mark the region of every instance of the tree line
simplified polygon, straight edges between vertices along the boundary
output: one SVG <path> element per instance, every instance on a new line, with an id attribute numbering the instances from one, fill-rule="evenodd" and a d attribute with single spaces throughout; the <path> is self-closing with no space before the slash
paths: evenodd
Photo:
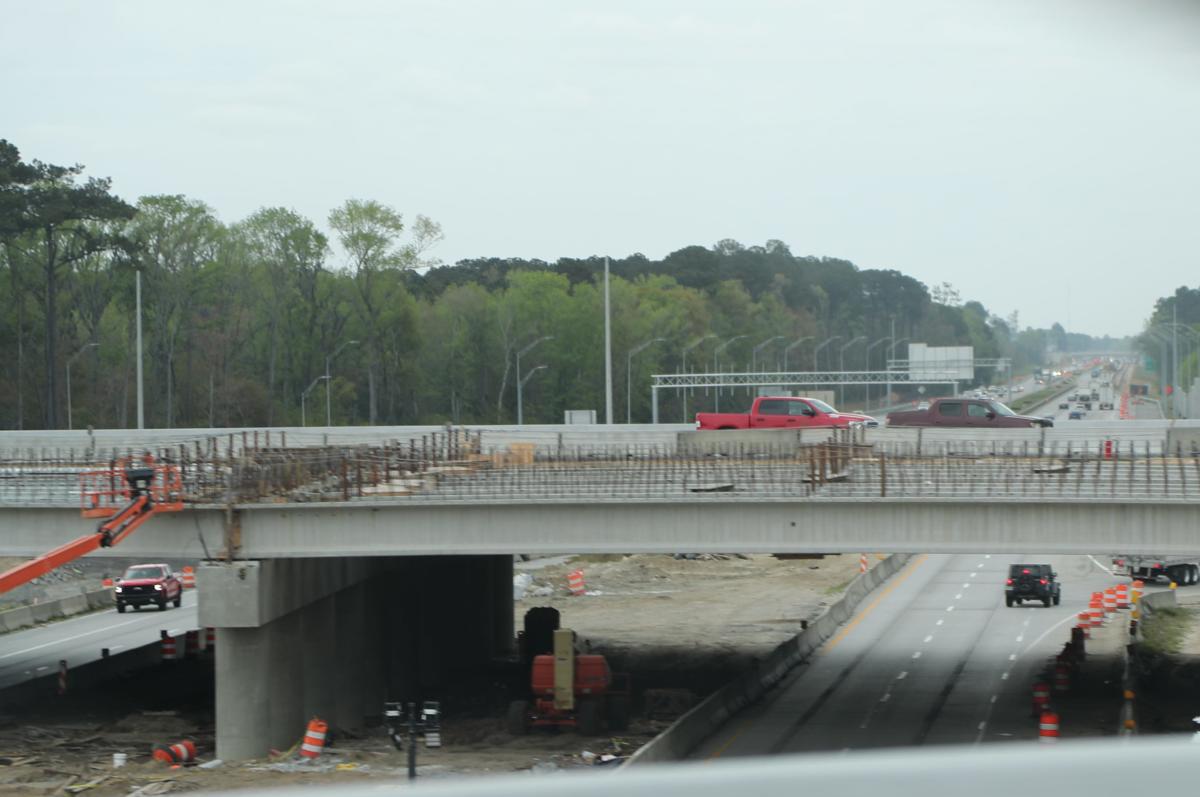
<path id="1" fill-rule="evenodd" d="M 431 256 L 443 233 L 438 223 L 419 214 L 410 221 L 380 201 L 349 199 L 329 212 L 324 229 L 287 207 L 265 207 L 237 222 L 223 223 L 206 203 L 183 195 L 148 195 L 131 204 L 113 194 L 110 180 L 84 176 L 84 168 L 24 160 L 14 144 L 0 140 L 0 335 L 7 378 L 0 387 L 0 411 L 6 428 L 129 427 L 136 424 L 135 306 L 140 273 L 147 427 L 190 427 L 325 424 L 326 407 L 334 424 L 506 423 L 516 419 L 517 381 L 521 381 L 526 422 L 559 422 L 565 409 L 604 409 L 603 302 L 601 256 L 540 261 L 481 257 L 446 266 Z M 978 357 L 1014 356 L 1019 369 L 1039 363 L 1055 330 L 1018 329 L 1017 316 L 999 317 L 945 284 L 931 288 L 893 269 L 862 269 L 843 259 L 794 255 L 781 240 L 748 246 L 727 239 L 710 246 L 686 246 L 656 261 L 639 254 L 610 259 L 616 415 L 623 420 L 628 370 L 634 421 L 649 420 L 649 375 L 687 370 L 883 368 L 893 341 L 903 358 L 905 341 L 974 346 Z M 681 418 L 680 397 L 664 397 L 663 419 Z M 690 409 L 704 409 L 716 398 L 700 395 Z"/>

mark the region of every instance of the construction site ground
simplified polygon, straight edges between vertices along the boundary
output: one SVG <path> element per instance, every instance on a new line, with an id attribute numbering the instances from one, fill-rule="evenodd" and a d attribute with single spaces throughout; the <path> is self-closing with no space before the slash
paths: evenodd
<path id="1" fill-rule="evenodd" d="M 562 625 L 577 630 L 581 647 L 608 656 L 614 670 L 631 673 L 636 708 L 630 729 L 617 735 L 586 737 L 567 731 L 513 736 L 505 730 L 503 707 L 509 697 L 482 681 L 444 699 L 443 748 L 418 750 L 418 776 L 434 778 L 501 772 L 540 772 L 601 766 L 605 756 L 624 757 L 665 728 L 677 714 L 789 637 L 835 602 L 858 571 L 858 555 L 781 561 L 768 556 L 567 556 L 521 563 L 516 572 L 530 575 L 524 598 L 515 602 L 515 624 L 518 630 L 529 607 L 553 606 L 561 611 Z M 300 763 L 294 753 L 252 762 L 214 763 L 212 666 L 210 661 L 186 661 L 129 677 L 104 689 L 50 696 L 28 708 L 0 707 L 0 796 L 84 793 L 97 797 L 214 791 L 341 782 L 356 778 L 405 778 L 407 753 L 396 750 L 380 726 L 357 736 L 334 735 L 324 755 L 313 763 Z M 196 741 L 201 765 L 172 769 L 151 759 L 151 747 L 184 739 Z M 648 689 L 673 697 L 671 712 L 645 717 L 641 699 Z M 567 588 L 567 574 L 576 569 L 584 572 L 586 594 L 575 596 Z M 114 770 L 113 753 L 126 753 L 129 763 Z"/>

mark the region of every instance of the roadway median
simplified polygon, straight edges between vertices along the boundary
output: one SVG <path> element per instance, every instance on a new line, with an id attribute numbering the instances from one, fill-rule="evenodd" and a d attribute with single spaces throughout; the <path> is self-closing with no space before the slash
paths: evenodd
<path id="1" fill-rule="evenodd" d="M 113 594 L 111 588 L 101 588 L 56 599 L 0 611 L 0 634 L 16 631 L 55 620 L 109 608 L 113 605 Z"/>
<path id="2" fill-rule="evenodd" d="M 624 766 L 677 761 L 685 759 L 708 738 L 740 711 L 758 700 L 794 668 L 805 661 L 849 619 L 865 597 L 902 568 L 912 558 L 907 554 L 896 554 L 888 557 L 852 581 L 839 601 L 833 604 L 801 633 L 782 643 L 765 659 L 694 707 L 634 754 Z"/>

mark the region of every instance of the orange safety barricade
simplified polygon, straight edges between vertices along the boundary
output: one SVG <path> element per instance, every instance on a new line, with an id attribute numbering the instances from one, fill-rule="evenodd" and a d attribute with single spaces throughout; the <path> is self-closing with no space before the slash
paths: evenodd
<path id="1" fill-rule="evenodd" d="M 175 638 L 169 635 L 164 629 L 161 633 L 161 659 L 164 661 L 172 661 L 177 659 L 177 647 Z"/>
<path id="2" fill-rule="evenodd" d="M 182 568 L 181 575 L 181 584 L 184 589 L 194 589 L 196 584 L 194 568 L 190 566 L 186 566 Z"/>
<path id="3" fill-rule="evenodd" d="M 1042 743 L 1053 743 L 1057 742 L 1059 734 L 1059 718 L 1058 714 L 1050 710 L 1046 710 L 1040 715 L 1039 728 L 1039 741 Z"/>
<path id="4" fill-rule="evenodd" d="M 1129 590 L 1128 585 L 1123 583 L 1116 586 L 1116 599 L 1118 609 L 1127 609 L 1130 605 Z"/>
<path id="5" fill-rule="evenodd" d="M 577 596 L 581 596 L 585 594 L 586 590 L 583 571 L 581 570 L 576 570 L 569 573 L 567 578 L 568 582 L 568 587 L 571 594 Z"/>
<path id="6" fill-rule="evenodd" d="M 1104 590 L 1103 597 L 1103 607 L 1106 614 L 1111 614 L 1116 612 L 1117 608 L 1117 601 L 1115 588 L 1111 587 Z"/>
<path id="7" fill-rule="evenodd" d="M 153 747 L 152 754 L 154 760 L 170 764 L 181 764 L 195 761 L 197 753 L 195 743 L 190 740 L 186 740 L 169 746 L 160 744 Z"/>
<path id="8" fill-rule="evenodd" d="M 324 748 L 328 726 L 324 721 L 314 717 L 308 724 L 300 751 L 300 755 L 310 759 L 320 756 Z"/>
<path id="9" fill-rule="evenodd" d="M 1060 662 L 1055 665 L 1054 676 L 1054 692 L 1067 693 L 1070 688 L 1070 666 L 1064 662 Z"/>
<path id="10" fill-rule="evenodd" d="M 1082 630 L 1085 638 L 1090 638 L 1091 617 L 1090 612 L 1084 612 L 1077 613 L 1077 622 L 1076 626 Z"/>
<path id="11" fill-rule="evenodd" d="M 865 574 L 868 569 L 868 560 L 867 555 L 864 553 L 860 555 L 859 570 L 860 574 Z"/>
<path id="12" fill-rule="evenodd" d="M 1033 703 L 1034 715 L 1037 716 L 1048 707 L 1050 700 L 1050 685 L 1043 681 L 1039 681 L 1033 685 L 1032 698 Z"/>
<path id="13" fill-rule="evenodd" d="M 1105 614 L 1102 601 L 1094 599 L 1089 602 L 1089 611 L 1092 628 L 1097 628 L 1102 626 L 1104 622 Z"/>

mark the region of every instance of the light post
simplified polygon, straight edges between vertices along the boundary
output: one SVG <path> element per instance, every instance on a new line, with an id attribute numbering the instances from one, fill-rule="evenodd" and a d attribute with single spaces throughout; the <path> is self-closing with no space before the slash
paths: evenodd
<path id="1" fill-rule="evenodd" d="M 870 357 L 872 349 L 876 346 L 884 342 L 891 340 L 891 338 L 886 336 L 871 343 L 865 349 L 864 370 L 869 372 L 871 370 L 870 365 Z M 870 408 L 870 394 L 871 386 L 869 380 L 866 385 L 866 408 L 869 413 Z"/>
<path id="2" fill-rule="evenodd" d="M 783 371 L 788 373 L 788 363 L 790 351 L 807 341 L 814 339 L 814 336 L 804 336 L 791 343 L 784 349 L 783 356 Z"/>
<path id="3" fill-rule="evenodd" d="M 522 379 L 521 368 L 521 357 L 542 343 L 553 339 L 553 336 L 543 336 L 536 339 L 521 349 L 516 352 L 516 367 L 518 402 L 518 425 L 522 424 L 523 420 L 523 386 L 528 379 Z M 530 376 L 541 368 L 536 368 L 530 371 Z"/>
<path id="4" fill-rule="evenodd" d="M 71 386 L 71 366 L 73 362 L 77 358 L 90 348 L 98 347 L 99 343 L 93 342 L 85 345 L 68 359 L 66 365 L 66 396 L 68 408 L 68 430 L 73 430 L 73 425 L 72 399 Z"/>
<path id="5" fill-rule="evenodd" d="M 329 378 L 328 375 L 322 375 L 315 378 L 311 384 L 303 391 L 301 397 L 302 419 L 302 427 L 307 427 L 306 416 L 306 401 L 307 397 L 317 384 L 323 380 L 327 382 Z"/>
<path id="6" fill-rule="evenodd" d="M 627 424 L 631 424 L 631 363 L 634 356 L 655 343 L 661 342 L 665 342 L 666 338 L 658 337 L 637 345 L 627 353 L 627 420 Z"/>
<path id="7" fill-rule="evenodd" d="M 783 335 L 777 335 L 769 338 L 752 348 L 752 372 L 757 373 L 758 369 L 757 364 L 758 355 L 764 348 L 777 341 L 785 339 Z"/>
<path id="8" fill-rule="evenodd" d="M 890 400 L 891 396 L 891 389 L 892 385 L 890 380 L 891 362 L 894 357 L 895 348 L 902 343 L 906 343 L 911 339 L 907 338 L 901 338 L 894 341 L 887 346 L 888 355 L 885 364 L 885 368 L 888 373 L 887 392 L 885 397 L 885 401 Z"/>
<path id="9" fill-rule="evenodd" d="M 840 339 L 841 336 L 835 335 L 818 344 L 814 349 L 814 371 L 820 371 L 819 358 L 819 353 L 824 347 L 836 340 Z"/>
<path id="10" fill-rule="evenodd" d="M 332 360 L 344 349 L 348 346 L 357 344 L 358 340 L 351 340 L 343 343 L 330 355 L 326 357 L 326 365 L 324 377 L 326 384 L 326 413 L 327 427 L 331 427 L 331 380 L 330 365 Z"/>
<path id="11" fill-rule="evenodd" d="M 517 386 L 518 390 L 518 416 L 517 420 L 518 426 L 523 425 L 523 390 L 524 386 L 535 373 L 548 367 L 547 365 L 543 364 L 535 367 L 528 372 L 524 378 L 519 378 Z"/>
<path id="12" fill-rule="evenodd" d="M 687 355 L 689 351 L 697 347 L 707 340 L 718 337 L 715 333 L 710 333 L 701 337 L 682 349 L 682 371 L 685 375 L 688 374 L 687 365 Z M 687 400 L 690 388 L 685 386 L 683 390 L 683 422 L 688 423 L 688 417 Z"/>
<path id="13" fill-rule="evenodd" d="M 839 353 L 839 369 L 840 375 L 839 380 L 839 405 L 844 403 L 844 377 L 845 372 L 844 367 L 844 354 L 847 349 L 858 343 L 866 340 L 865 336 L 860 335 L 855 337 L 841 347 Z"/>
<path id="14" fill-rule="evenodd" d="M 714 349 L 714 367 L 713 371 L 714 375 L 719 371 L 718 360 L 720 352 L 733 343 L 737 341 L 748 337 L 748 335 L 738 335 L 727 340 Z M 715 398 L 714 411 L 719 413 L 719 408 L 720 386 L 718 385 L 715 391 Z"/>

